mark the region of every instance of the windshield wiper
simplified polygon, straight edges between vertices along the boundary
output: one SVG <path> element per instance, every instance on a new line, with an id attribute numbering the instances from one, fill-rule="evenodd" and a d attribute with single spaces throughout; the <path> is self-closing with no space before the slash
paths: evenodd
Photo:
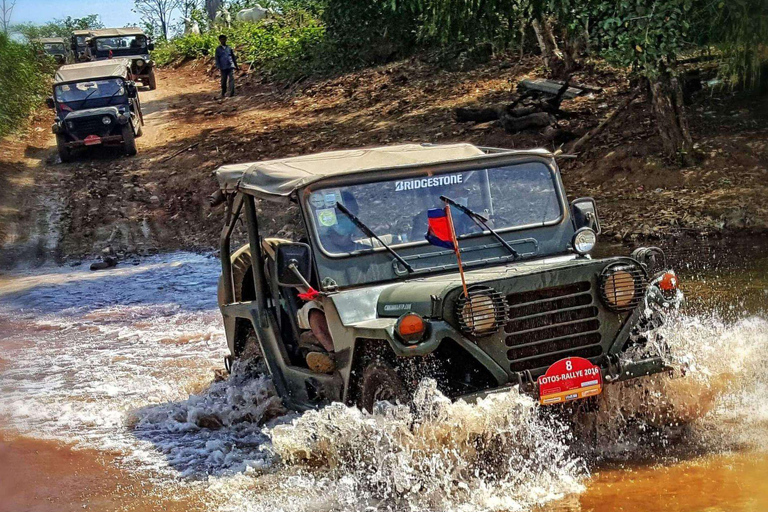
<path id="1" fill-rule="evenodd" d="M 112 100 L 118 93 L 122 92 L 122 88 L 119 88 L 110 96 L 108 100 L 107 105 L 110 105 Z"/>
<path id="2" fill-rule="evenodd" d="M 347 209 L 344 205 L 339 202 L 336 203 L 336 208 L 346 216 L 368 237 L 376 239 L 398 262 L 404 266 L 409 273 L 415 272 L 414 271 L 413 267 L 407 262 L 393 249 L 387 244 L 366 225 Z"/>
<path id="3" fill-rule="evenodd" d="M 92 95 L 98 91 L 98 88 L 96 88 L 86 96 L 81 102 L 78 108 L 78 109 L 83 107 L 87 101 Z"/>
<path id="4" fill-rule="evenodd" d="M 480 227 L 490 232 L 509 252 L 515 260 L 519 257 L 519 253 L 505 240 L 501 236 L 498 232 L 491 228 L 487 223 L 488 219 L 482 215 L 446 196 L 441 195 L 440 199 L 461 211 L 476 223 Z"/>

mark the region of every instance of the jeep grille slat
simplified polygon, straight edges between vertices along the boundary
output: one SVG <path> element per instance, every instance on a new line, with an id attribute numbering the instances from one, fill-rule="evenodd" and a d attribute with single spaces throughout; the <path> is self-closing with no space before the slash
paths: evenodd
<path id="1" fill-rule="evenodd" d="M 106 126 L 102 121 L 103 115 L 94 117 L 73 119 L 66 122 L 74 124 L 71 130 L 78 138 L 83 139 L 90 135 L 94 135 L 102 137 L 107 135 L 112 127 L 112 124 Z"/>
<path id="2" fill-rule="evenodd" d="M 576 349 L 569 349 L 538 356 L 513 361 L 510 365 L 510 369 L 515 372 L 528 370 L 536 368 L 545 368 L 562 359 L 569 356 L 589 358 L 596 357 L 602 355 L 603 350 L 601 345 L 593 345 Z"/>
<path id="3" fill-rule="evenodd" d="M 509 306 L 508 320 L 504 328 L 505 343 L 509 348 L 507 355 L 512 371 L 530 370 L 549 366 L 561 358 L 569 356 L 594 357 L 602 354 L 599 313 L 599 309 L 594 305 L 591 282 L 582 281 L 566 285 L 510 294 L 507 298 Z"/>

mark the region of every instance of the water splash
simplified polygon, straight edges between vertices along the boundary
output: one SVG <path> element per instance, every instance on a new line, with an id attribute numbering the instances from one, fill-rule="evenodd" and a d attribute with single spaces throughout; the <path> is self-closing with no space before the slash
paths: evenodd
<path id="1" fill-rule="evenodd" d="M 363 510 L 367 507 L 397 510 L 526 510 L 582 490 L 597 459 L 620 458 L 628 460 L 737 449 L 768 450 L 768 405 L 768 320 L 758 316 L 727 322 L 716 316 L 677 314 L 660 329 L 673 361 L 687 372 L 684 378 L 654 377 L 608 386 L 597 411 L 578 411 L 573 418 L 555 414 L 514 391 L 489 397 L 475 404 L 451 403 L 428 381 L 422 383 L 413 408 L 382 406 L 371 415 L 339 404 L 301 415 L 283 414 L 268 378 L 250 379 L 246 370 L 223 382 L 211 383 L 212 369 L 220 367 L 226 346 L 215 301 L 218 261 L 203 256 L 180 254 L 147 259 L 142 265 L 96 274 L 77 270 L 47 269 L 47 276 L 19 276 L 0 297 L 0 416 L 11 426 L 31 436 L 50 437 L 120 453 L 135 471 L 157 470 L 179 482 L 193 481 L 226 510 Z"/>

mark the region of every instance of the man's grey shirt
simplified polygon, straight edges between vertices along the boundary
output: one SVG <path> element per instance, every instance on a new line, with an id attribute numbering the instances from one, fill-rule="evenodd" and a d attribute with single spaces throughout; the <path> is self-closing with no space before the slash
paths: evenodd
<path id="1" fill-rule="evenodd" d="M 227 46 L 223 46 L 219 45 L 216 49 L 215 55 L 215 59 L 217 68 L 223 71 L 231 70 L 236 68 L 235 61 L 234 53 L 231 47 Z"/>

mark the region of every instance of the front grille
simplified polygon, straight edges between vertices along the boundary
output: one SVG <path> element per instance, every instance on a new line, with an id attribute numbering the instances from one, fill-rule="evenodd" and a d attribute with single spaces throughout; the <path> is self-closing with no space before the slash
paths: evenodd
<path id="1" fill-rule="evenodd" d="M 112 125 L 104 125 L 102 121 L 103 115 L 98 116 L 78 118 L 70 121 L 68 119 L 67 123 L 71 122 L 73 127 L 71 129 L 72 133 L 80 139 L 83 139 L 90 135 L 96 135 L 102 137 L 108 135 L 111 128 L 114 123 L 114 119 Z"/>
<path id="2" fill-rule="evenodd" d="M 507 322 L 504 329 L 505 335 L 505 342 L 508 347 L 507 355 L 512 372 L 545 367 L 567 356 L 594 357 L 602 353 L 600 329 L 599 310 L 593 303 L 592 285 L 586 281 L 562 286 L 512 294 L 507 297 L 509 310 Z"/>

